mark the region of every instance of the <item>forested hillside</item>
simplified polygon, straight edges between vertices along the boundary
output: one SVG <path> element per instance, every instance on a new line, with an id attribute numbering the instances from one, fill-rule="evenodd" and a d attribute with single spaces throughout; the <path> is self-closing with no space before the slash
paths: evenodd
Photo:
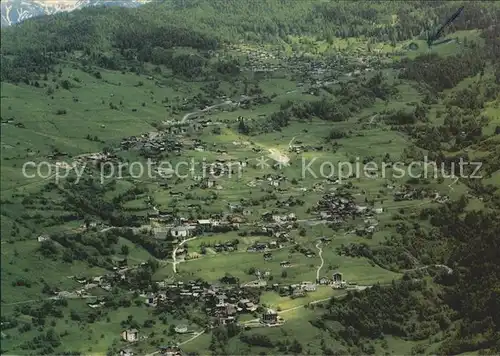
<path id="1" fill-rule="evenodd" d="M 443 292 L 428 287 L 426 282 L 417 281 L 422 271 L 416 271 L 406 274 L 402 281 L 385 288 L 373 288 L 365 292 L 354 293 L 344 300 L 340 301 L 332 300 L 325 314 L 312 323 L 323 330 L 332 330 L 331 323 L 339 322 L 346 328 L 339 332 L 331 332 L 333 336 L 343 338 L 349 347 L 358 346 L 367 353 L 370 340 L 376 340 L 385 334 L 396 335 L 409 340 L 424 340 L 441 332 L 449 335 L 435 352 L 443 355 L 458 354 L 483 349 L 496 353 L 500 352 L 500 327 L 498 310 L 500 299 L 500 269 L 495 261 L 498 259 L 500 221 L 494 213 L 475 212 L 465 213 L 459 204 L 452 204 L 428 213 L 433 216 L 433 224 L 438 230 L 434 238 L 445 241 L 451 254 L 442 261 L 453 269 L 452 273 L 437 269 L 433 273 L 434 281 L 445 287 Z M 426 348 L 415 347 L 414 352 L 420 355 Z"/>
<path id="2" fill-rule="evenodd" d="M 201 50 L 214 50 L 222 43 L 240 41 L 280 43 L 295 35 L 308 35 L 331 42 L 333 38 L 367 37 L 375 41 L 387 41 L 393 43 L 419 36 L 424 38 L 433 31 L 460 5 L 454 2 L 425 2 L 414 1 L 410 5 L 391 2 L 320 2 L 312 0 L 290 2 L 270 0 L 253 2 L 225 0 L 208 1 L 202 0 L 169 0 L 146 5 L 138 9 L 116 8 L 87 8 L 75 13 L 64 13 L 37 19 L 6 29 L 2 29 L 2 78 L 19 81 L 24 75 L 22 71 L 46 71 L 63 52 L 83 51 L 87 60 L 112 68 L 119 66 L 112 49 L 119 51 L 124 58 L 149 61 L 173 47 L 189 47 Z M 486 29 L 493 19 L 500 17 L 500 7 L 491 3 L 476 2 L 469 5 L 467 21 L 459 17 L 452 25 L 452 30 Z"/>

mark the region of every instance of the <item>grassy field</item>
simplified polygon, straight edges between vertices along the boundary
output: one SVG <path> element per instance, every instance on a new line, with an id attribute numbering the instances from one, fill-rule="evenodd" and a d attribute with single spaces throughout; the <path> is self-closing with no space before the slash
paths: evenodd
<path id="1" fill-rule="evenodd" d="M 2 244 L 2 257 L 1 261 L 2 265 L 2 286 L 8 293 L 2 293 L 2 304 L 16 303 L 34 299 L 36 300 L 49 297 L 41 293 L 45 281 L 54 287 L 60 288 L 62 290 L 72 290 L 79 285 L 70 277 L 75 276 L 81 277 L 98 275 L 104 271 L 98 268 L 94 268 L 90 269 L 86 263 L 75 262 L 71 264 L 48 260 L 37 253 L 40 244 L 36 239 L 29 241 L 20 241 L 13 244 Z M 30 286 L 28 287 L 25 282 L 29 282 Z M 17 285 L 19 280 L 22 285 Z"/>

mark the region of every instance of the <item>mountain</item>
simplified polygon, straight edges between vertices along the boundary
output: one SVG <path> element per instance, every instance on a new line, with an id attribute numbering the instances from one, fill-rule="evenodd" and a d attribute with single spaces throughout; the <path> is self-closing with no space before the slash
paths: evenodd
<path id="1" fill-rule="evenodd" d="M 119 1 L 97 0 L 45 0 L 41 1 L 37 0 L 10 0 L 1 2 L 1 27 L 12 25 L 33 17 L 44 15 L 49 15 L 61 12 L 68 12 L 88 6 L 112 6 L 137 7 L 152 0 L 123 0 Z"/>

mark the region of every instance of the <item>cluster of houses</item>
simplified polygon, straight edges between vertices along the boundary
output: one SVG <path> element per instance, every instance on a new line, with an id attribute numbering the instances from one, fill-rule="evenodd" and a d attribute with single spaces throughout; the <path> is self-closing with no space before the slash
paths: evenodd
<path id="1" fill-rule="evenodd" d="M 176 302 L 188 303 L 194 301 L 201 301 L 210 304 L 210 300 L 216 300 L 220 302 L 221 298 L 225 300 L 227 305 L 233 305 L 235 309 L 238 313 L 245 312 L 252 312 L 256 310 L 257 301 L 253 300 L 252 305 L 248 299 L 254 298 L 247 295 L 248 291 L 247 289 L 234 286 L 223 286 L 211 285 L 200 280 L 185 282 L 180 281 L 173 283 L 161 282 L 157 282 L 158 293 L 140 294 L 144 299 L 145 306 L 156 307 L 160 303 L 175 305 Z M 273 290 L 284 296 L 289 296 L 294 298 L 305 296 L 306 292 L 313 292 L 317 289 L 317 284 L 324 285 L 329 285 L 335 288 L 344 288 L 346 284 L 342 277 L 342 273 L 334 272 L 331 279 L 324 277 L 315 282 L 306 281 L 299 284 L 284 285 L 274 284 L 270 286 L 263 280 L 255 286 L 269 290 Z M 85 287 L 72 293 L 82 296 L 89 296 L 87 292 L 90 289 L 99 287 L 107 291 L 111 290 L 114 281 L 127 279 L 126 274 L 128 268 L 125 267 L 111 275 L 100 276 L 89 279 L 81 278 L 82 279 L 75 278 L 79 282 Z M 105 306 L 106 302 L 106 297 L 96 298 L 89 300 L 88 305 L 93 308 Z M 279 264 L 285 268 L 290 266 L 289 261 L 283 261 Z M 266 275 L 258 271 L 259 280 Z M 243 306 L 234 302 L 244 300 Z M 246 284 L 244 287 L 255 287 L 252 285 Z M 212 309 L 207 309 L 209 315 Z M 64 291 L 57 294 L 64 294 Z M 235 316 L 230 313 L 229 316 Z"/>
<path id="2" fill-rule="evenodd" d="M 277 241 L 273 240 L 274 241 L 266 242 L 257 242 L 247 248 L 247 252 L 262 252 L 276 249 L 281 248 L 284 246 L 282 243 L 278 243 Z M 265 260 L 269 260 L 272 258 L 272 254 L 270 252 L 264 254 L 264 258 Z"/>
<path id="3" fill-rule="evenodd" d="M 125 151 L 130 150 L 138 150 L 144 153 L 148 157 L 154 157 L 163 153 L 168 152 L 180 154 L 183 149 L 192 149 L 198 151 L 205 151 L 207 147 L 200 139 L 187 139 L 185 135 L 198 133 L 210 126 L 218 124 L 209 120 L 190 120 L 185 122 L 175 121 L 166 121 L 155 131 L 136 136 L 132 136 L 121 139 L 120 148 Z"/>
<path id="4" fill-rule="evenodd" d="M 208 308 L 207 313 L 212 316 L 211 322 L 213 326 L 222 325 L 226 325 L 230 323 L 237 323 L 238 314 L 243 313 L 252 313 L 256 311 L 260 307 L 254 302 L 247 298 L 240 298 L 236 296 L 232 295 L 218 295 L 216 305 L 212 308 Z"/>
<path id="5" fill-rule="evenodd" d="M 258 296 L 260 293 L 251 292 L 253 286 L 245 285 L 240 287 L 236 286 L 223 286 L 213 285 L 200 281 L 195 281 L 183 282 L 180 281 L 168 284 L 164 282 L 157 282 L 159 290 L 156 294 L 142 295 L 145 299 L 145 304 L 151 307 L 155 307 L 160 303 L 168 303 L 175 305 L 176 301 L 180 300 L 184 303 L 191 301 L 203 302 L 206 306 L 205 311 L 210 317 L 210 324 L 213 328 L 218 325 L 225 325 L 229 323 L 237 322 L 238 316 L 243 313 L 253 313 L 260 310 Z M 282 296 L 289 296 L 293 298 L 304 297 L 307 293 L 316 291 L 318 283 L 332 286 L 334 288 L 344 288 L 346 284 L 343 280 L 341 272 L 335 272 L 331 280 L 324 278 L 316 282 L 305 281 L 299 284 L 285 285 L 274 284 L 270 286 L 259 284 L 259 287 L 269 290 L 273 290 L 277 292 Z"/>
<path id="6" fill-rule="evenodd" d="M 273 222 L 279 224 L 290 224 L 296 221 L 297 219 L 296 215 L 293 213 L 286 214 L 284 215 L 274 214 L 270 212 L 266 212 L 262 214 L 262 220 L 266 222 Z"/>
<path id="7" fill-rule="evenodd" d="M 78 164 L 82 165 L 87 163 L 91 163 L 95 165 L 99 163 L 110 162 L 117 162 L 118 158 L 114 153 L 110 152 L 96 152 L 98 153 L 87 154 L 79 156 L 74 158 L 74 164 Z"/>
<path id="8" fill-rule="evenodd" d="M 232 252 L 237 251 L 238 247 L 238 240 L 232 240 L 234 241 L 229 241 L 222 243 L 216 243 L 212 245 L 210 244 L 201 243 L 200 248 L 200 252 L 201 254 L 205 254 L 207 248 L 211 248 L 214 252 L 218 253 L 225 252 Z"/>
<path id="9" fill-rule="evenodd" d="M 151 222 L 160 223 L 171 222 L 173 224 L 152 228 L 152 236 L 157 239 L 166 239 L 170 237 L 174 240 L 180 240 L 188 238 L 204 232 L 226 232 L 240 229 L 240 225 L 247 223 L 247 218 L 242 214 L 229 213 L 225 214 L 216 214 L 209 218 L 193 220 L 185 219 L 174 219 L 171 213 L 157 210 L 150 217 Z M 251 224 L 255 228 L 251 233 L 253 234 L 274 237 L 276 240 L 266 243 L 258 243 L 248 248 L 248 252 L 256 252 L 283 247 L 283 242 L 290 241 L 290 237 L 289 230 L 294 228 L 294 224 L 297 219 L 294 213 L 281 215 L 268 212 L 262 215 L 262 219 L 260 223 Z M 236 247 L 225 244 L 217 247 L 220 251 Z M 237 207 L 232 207 L 233 211 L 236 211 Z"/>
<path id="10" fill-rule="evenodd" d="M 215 219 L 201 219 L 195 220 L 179 219 L 176 225 L 167 225 L 153 228 L 153 237 L 157 239 L 166 239 L 170 237 L 174 239 L 185 239 L 204 231 L 220 231 L 217 229 L 222 229 L 224 232 L 224 227 L 228 228 L 227 231 L 233 230 L 233 228 L 237 228 L 239 226 L 226 220 L 217 219 L 217 218 Z M 158 221 L 158 220 L 154 218 L 152 219 Z"/>
<path id="11" fill-rule="evenodd" d="M 166 132 L 150 132 L 137 136 L 132 136 L 122 139 L 120 146 L 122 150 L 144 150 L 158 153 L 165 152 L 169 152 L 180 153 L 183 147 L 182 143 L 179 141 L 166 136 Z M 179 133 L 188 131 L 189 126 L 183 125 L 178 126 Z"/>
<path id="12" fill-rule="evenodd" d="M 227 214 L 223 215 L 217 214 L 212 218 L 195 220 L 181 219 L 175 219 L 174 224 L 151 228 L 152 237 L 156 239 L 169 240 L 174 244 L 191 237 L 208 232 L 217 232 L 222 233 L 237 230 L 247 221 L 244 216 L 236 214 Z M 294 228 L 294 224 L 296 217 L 294 213 L 282 215 L 278 214 L 264 213 L 262 222 L 249 224 L 254 227 L 250 232 L 246 231 L 243 233 L 259 236 L 270 236 L 272 240 L 265 242 L 257 242 L 247 248 L 247 252 L 266 252 L 282 248 L 287 245 L 294 242 L 290 235 L 289 231 Z M 235 252 L 238 248 L 238 244 L 237 240 L 233 240 L 212 245 L 200 244 L 201 254 L 205 253 L 207 248 L 211 248 L 215 253 L 226 252 Z M 180 248 L 175 251 L 177 255 L 187 254 L 187 248 Z M 168 213 L 159 211 L 157 216 L 162 216 L 166 217 Z M 271 255 L 267 255 L 263 258 L 270 261 Z M 158 219 L 155 216 L 152 220 L 158 223 Z M 315 254 L 311 250 L 311 257 Z"/>
<path id="13" fill-rule="evenodd" d="M 364 225 L 362 226 L 357 227 L 355 231 L 356 235 L 365 237 L 368 236 L 372 236 L 374 232 L 375 232 L 378 225 L 378 220 L 372 217 L 367 217 L 364 221 Z"/>
<path id="14" fill-rule="evenodd" d="M 398 190 L 393 193 L 393 197 L 394 201 L 400 201 L 413 200 L 420 199 L 424 198 L 424 191 L 419 189 L 411 188 L 409 189 L 404 187 L 400 190 Z"/>
<path id="15" fill-rule="evenodd" d="M 130 269 L 127 266 L 127 259 L 122 260 L 116 261 L 116 266 L 113 268 L 114 272 L 102 276 L 98 276 L 90 278 L 85 278 L 73 277 L 76 282 L 82 285 L 82 288 L 77 289 L 73 293 L 78 296 L 83 296 L 90 297 L 87 291 L 96 288 L 100 288 L 108 292 L 112 290 L 114 283 L 119 280 L 126 280 L 125 272 Z M 98 308 L 104 306 L 103 298 L 96 298 L 96 300 L 89 300 L 87 304 L 93 308 Z M 65 292 L 59 292 L 60 294 Z"/>
<path id="16" fill-rule="evenodd" d="M 323 196 L 313 209 L 321 219 L 330 221 L 339 224 L 345 222 L 349 218 L 360 216 L 367 208 L 363 207 L 357 205 L 349 194 L 345 193 L 342 194 L 330 193 Z"/>
<path id="17" fill-rule="evenodd" d="M 308 292 L 313 292 L 317 290 L 317 284 L 309 281 L 305 281 L 299 284 L 294 284 L 282 286 L 278 286 L 278 292 L 280 296 L 285 297 L 287 296 L 293 299 L 302 297 L 306 296 Z"/>
<path id="18" fill-rule="evenodd" d="M 294 51 L 292 55 L 282 58 L 287 62 L 288 68 L 297 74 L 300 74 L 302 78 L 312 81 L 318 81 L 330 78 L 334 78 L 339 75 L 348 72 L 354 74 L 356 67 L 358 72 L 365 71 L 371 71 L 376 68 L 380 67 L 381 61 L 378 55 L 367 56 L 364 49 L 358 48 L 352 48 L 350 54 L 344 53 L 333 58 L 329 57 L 327 61 L 323 61 L 306 55 L 300 51 Z"/>
<path id="19" fill-rule="evenodd" d="M 183 354 L 181 348 L 175 345 L 169 345 L 167 346 L 162 346 L 158 347 L 158 354 L 166 356 L 182 356 Z M 133 350 L 129 348 L 124 348 L 119 351 L 119 356 L 136 356 Z M 127 336 L 130 335 L 137 335 L 138 339 L 138 331 L 134 329 L 132 330 L 124 330 L 122 333 L 122 340 L 129 342 L 136 342 L 134 341 L 130 341 L 125 339 L 123 335 Z"/>
<path id="20" fill-rule="evenodd" d="M 173 152 L 179 152 L 182 148 L 182 144 L 176 141 L 170 142 L 162 135 L 158 132 L 150 132 L 137 136 L 133 136 L 122 139 L 120 146 L 122 150 L 133 150 L 148 149 L 160 151 Z"/>
<path id="21" fill-rule="evenodd" d="M 449 197 L 445 195 L 441 195 L 439 192 L 426 189 L 422 188 L 415 188 L 408 185 L 404 185 L 393 191 L 393 197 L 394 201 L 399 201 L 418 200 L 422 199 L 429 198 L 439 203 L 444 203 L 449 200 Z M 395 187 L 389 186 L 393 189 Z"/>
<path id="22" fill-rule="evenodd" d="M 254 72 L 272 72 L 284 67 L 282 63 L 281 65 L 281 61 L 271 65 L 270 61 L 276 59 L 276 56 L 268 51 L 256 48 L 251 49 L 249 48 L 244 48 L 236 46 L 230 46 L 230 50 L 231 49 L 237 52 L 242 55 L 246 55 L 247 61 L 247 65 L 245 68 L 246 70 L 250 70 Z"/>
<path id="23" fill-rule="evenodd" d="M 246 69 L 255 72 L 272 72 L 280 70 L 284 70 L 291 71 L 295 74 L 300 74 L 301 77 L 312 79 L 324 78 L 329 73 L 333 73 L 344 72 L 351 67 L 348 65 L 355 61 L 358 67 L 375 66 L 378 60 L 376 56 L 363 58 L 363 62 L 359 62 L 359 56 L 363 51 L 359 52 L 357 56 L 352 56 L 352 60 L 348 61 L 346 56 L 331 58 L 327 61 L 320 60 L 316 57 L 311 57 L 297 47 L 291 55 L 278 51 L 270 52 L 267 50 L 256 48 L 251 49 L 232 46 L 232 49 L 242 55 L 246 55 L 247 61 Z"/>
<path id="24" fill-rule="evenodd" d="M 207 283 L 200 281 L 190 281 L 186 283 L 179 281 L 179 282 L 167 284 L 166 282 L 157 282 L 158 292 L 149 294 L 141 294 L 145 299 L 145 304 L 151 307 L 155 307 L 160 303 L 170 304 L 175 305 L 175 302 L 181 300 L 184 302 L 197 301 L 205 301 L 210 297 L 219 293 L 219 289 L 213 286 L 209 286 Z"/>
<path id="25" fill-rule="evenodd" d="M 316 281 L 318 284 L 322 285 L 326 285 L 330 286 L 334 289 L 342 289 L 347 288 L 350 284 L 354 285 L 353 283 L 349 283 L 343 279 L 343 275 L 341 272 L 335 271 L 332 275 L 331 279 L 327 277 L 323 277 Z"/>
<path id="26" fill-rule="evenodd" d="M 264 310 L 259 304 L 259 293 L 252 292 L 253 288 L 244 288 L 248 286 L 222 285 L 212 285 L 200 280 L 184 282 L 180 281 L 170 283 L 165 281 L 157 282 L 157 293 L 141 294 L 146 305 L 150 307 L 157 307 L 160 303 L 170 305 L 175 308 L 184 303 L 201 302 L 205 307 L 205 311 L 210 318 L 210 327 L 232 323 L 237 323 L 240 314 L 261 312 L 260 323 L 267 326 L 278 326 L 283 324 L 284 320 L 278 316 L 277 312 L 268 309 Z M 333 288 L 347 288 L 341 272 L 334 272 L 331 279 L 324 277 L 314 282 L 305 281 L 299 284 L 285 285 L 274 284 L 271 286 L 259 285 L 259 289 L 274 290 L 282 296 L 288 296 L 292 298 L 304 297 L 309 292 L 315 292 L 318 284 L 329 285 Z M 128 269 L 125 261 L 120 268 L 112 274 L 88 279 L 82 278 L 77 278 L 78 282 L 85 285 L 82 291 L 91 288 L 100 287 L 109 291 L 113 285 L 113 281 L 126 279 Z M 134 343 L 141 340 L 140 332 L 136 329 L 122 330 L 120 335 L 122 340 L 128 343 Z M 181 351 L 177 347 L 168 347 L 162 348 L 161 353 L 173 356 L 180 355 Z M 106 298 L 98 298 L 88 303 L 91 308 L 106 306 Z M 133 352 L 124 348 L 119 355 L 126 356 L 133 356 Z M 178 326 L 175 331 L 182 334 L 188 332 L 187 327 Z M 290 264 L 286 261 L 281 261 L 281 265 L 286 266 Z"/>
<path id="27" fill-rule="evenodd" d="M 289 149 L 288 147 L 289 152 L 292 152 L 298 154 L 305 152 L 314 151 L 321 151 L 323 150 L 323 146 L 315 146 L 305 145 L 298 141 L 293 144 L 289 145 Z"/>
<path id="28" fill-rule="evenodd" d="M 171 135 L 181 135 L 186 134 L 192 132 L 198 132 L 206 128 L 216 124 L 212 120 L 208 119 L 199 119 L 195 121 L 188 120 L 190 121 L 184 121 L 184 122 L 168 120 L 163 122 L 161 129 L 161 131 Z"/>
<path id="29" fill-rule="evenodd" d="M 147 295 L 142 295 L 145 299 L 145 304 L 149 306 L 154 307 L 161 303 L 175 303 L 176 300 L 181 299 L 185 303 L 191 301 L 205 302 L 205 310 L 208 315 L 212 317 L 212 326 L 222 324 L 226 324 L 237 320 L 237 315 L 241 313 L 254 313 L 258 308 L 258 295 L 248 289 L 235 286 L 220 286 L 199 281 L 193 281 L 185 282 L 180 281 L 168 284 L 164 282 L 157 282 L 159 292 Z"/>
<path id="30" fill-rule="evenodd" d="M 370 208 L 367 206 L 363 206 L 357 205 L 349 194 L 345 193 L 340 194 L 330 193 L 323 196 L 321 200 L 315 205 L 314 210 L 319 217 L 324 220 L 339 224 L 343 223 L 350 218 L 353 219 L 357 217 L 365 217 L 365 233 L 373 233 L 378 223 L 373 217 L 374 215 L 383 213 L 384 209 L 382 208 Z"/>

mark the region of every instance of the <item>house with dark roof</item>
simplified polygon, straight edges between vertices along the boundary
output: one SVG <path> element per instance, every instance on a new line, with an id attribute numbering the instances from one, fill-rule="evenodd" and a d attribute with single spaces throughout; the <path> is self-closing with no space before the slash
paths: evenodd
<path id="1" fill-rule="evenodd" d="M 128 330 L 123 330 L 121 334 L 122 340 L 129 342 L 137 342 L 139 339 L 138 329 L 130 329 Z"/>

